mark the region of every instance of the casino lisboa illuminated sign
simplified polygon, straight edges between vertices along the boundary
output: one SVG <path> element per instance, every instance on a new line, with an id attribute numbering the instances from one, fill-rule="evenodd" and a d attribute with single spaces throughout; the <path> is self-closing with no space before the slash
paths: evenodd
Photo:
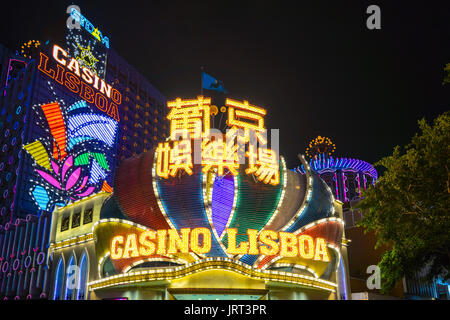
<path id="1" fill-rule="evenodd" d="M 52 60 L 44 53 L 40 51 L 40 58 L 38 68 L 41 72 L 65 87 L 72 92 L 79 95 L 79 97 L 88 103 L 95 106 L 101 111 L 120 122 L 118 107 L 122 101 L 122 97 L 121 93 L 94 73 L 88 67 L 81 67 L 78 61 L 74 58 L 68 58 L 68 52 L 57 45 L 53 45 L 52 54 Z"/>
<path id="2" fill-rule="evenodd" d="M 340 244 L 343 221 L 335 216 L 332 193 L 326 190 L 320 209 L 310 205 L 316 196 L 312 184 L 322 183 L 310 173 L 303 185 L 300 181 L 297 173 L 288 171 L 284 160 L 272 146 L 277 147 L 276 138 L 269 141 L 265 121 L 266 110 L 245 100 L 241 101 L 227 98 L 224 106 L 216 108 L 208 97 L 200 96 L 194 99 L 177 99 L 166 102 L 169 109 L 167 118 L 170 122 L 170 136 L 152 151 L 123 162 L 116 173 L 114 197 L 126 219 L 104 218 L 97 222 L 93 229 L 101 265 L 107 258 L 120 274 L 146 261 L 172 261 L 180 264 L 208 259 L 230 259 L 237 263 L 241 261 L 257 269 L 265 269 L 276 260 L 291 259 L 293 264 L 313 265 L 323 273 L 327 264 L 336 262 L 336 249 Z M 226 133 L 210 126 L 219 111 L 226 117 Z"/>

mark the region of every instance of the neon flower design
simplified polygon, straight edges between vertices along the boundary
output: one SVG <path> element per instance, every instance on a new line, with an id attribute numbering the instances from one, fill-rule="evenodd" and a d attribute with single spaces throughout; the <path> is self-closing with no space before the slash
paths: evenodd
<path id="1" fill-rule="evenodd" d="M 77 197 L 81 198 L 92 194 L 95 189 L 94 185 L 86 188 L 86 185 L 88 180 L 88 176 L 81 177 L 81 167 L 77 167 L 73 166 L 73 156 L 68 156 L 64 162 L 60 167 L 55 161 L 51 160 L 51 164 L 56 177 L 42 170 L 36 169 L 36 172 L 41 176 L 49 183 L 58 189 L 74 193 L 73 199 Z M 75 186 L 80 185 L 77 187 Z"/>
<path id="2" fill-rule="evenodd" d="M 36 185 L 30 190 L 30 195 L 41 210 L 50 210 L 55 203 L 62 207 L 68 200 L 76 200 L 90 195 L 97 191 L 111 192 L 112 189 L 105 180 L 110 170 L 105 153 L 114 143 L 118 125 L 116 121 L 105 116 L 92 113 L 84 101 L 78 101 L 65 111 L 61 107 L 58 102 L 51 103 L 40 106 L 48 126 L 51 135 L 50 140 L 38 140 L 23 146 L 35 161 L 36 173 L 43 179 L 42 183 L 35 181 Z M 84 112 L 87 108 L 89 112 Z"/>

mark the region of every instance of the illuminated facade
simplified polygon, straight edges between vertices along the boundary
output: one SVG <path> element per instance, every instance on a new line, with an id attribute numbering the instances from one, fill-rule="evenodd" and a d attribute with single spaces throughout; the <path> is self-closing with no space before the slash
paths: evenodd
<path id="1" fill-rule="evenodd" d="M 302 158 L 306 170 L 304 175 L 287 170 L 282 156 L 274 169 L 278 180 L 261 178 L 257 171 L 266 164 L 257 152 L 255 161 L 246 138 L 245 129 L 241 137 L 245 150 L 246 163 L 239 163 L 237 157 L 229 157 L 226 151 L 229 141 L 213 140 L 204 134 L 209 128 L 201 114 L 209 111 L 210 99 L 201 96 L 191 100 L 176 99 L 168 102 L 168 108 L 181 108 L 168 116 L 172 129 L 188 139 L 163 142 L 150 151 L 122 161 L 115 176 L 112 194 L 102 193 L 56 209 L 53 215 L 50 252 L 52 271 L 49 295 L 53 299 L 297 299 L 348 299 L 349 293 L 341 202 L 335 200 L 329 188 Z M 248 121 L 259 128 L 264 128 L 261 115 L 250 116 L 250 112 L 264 110 L 243 102 L 247 109 L 246 114 L 233 113 L 237 101 L 227 98 L 228 114 L 236 122 L 228 121 L 232 133 L 235 126 Z M 184 148 L 182 153 L 173 151 L 179 143 L 194 144 L 200 138 L 201 151 L 207 150 L 211 141 L 221 142 L 215 148 L 225 148 L 224 152 L 215 152 L 216 162 L 210 162 L 210 153 L 203 153 L 202 162 L 196 162 L 190 148 Z M 82 279 L 76 287 L 72 279 Z M 85 221 L 85 212 L 91 212 L 90 217 Z M 185 112 L 179 113 L 183 107 L 191 108 Z M 253 162 L 257 170 L 249 170 Z M 264 146 L 260 150 L 271 150 Z M 171 167 L 176 173 L 170 174 Z"/>
<path id="2" fill-rule="evenodd" d="M 30 107 L 32 103 L 32 96 L 33 80 L 35 73 L 35 64 L 22 56 L 18 56 L 11 51 L 0 45 L 1 65 L 0 110 L 0 143 L 1 147 L 0 158 L 0 225 L 4 225 L 7 222 L 14 221 L 12 217 L 17 208 L 16 204 L 17 194 L 17 189 L 21 182 L 21 178 L 20 173 L 23 167 L 23 159 L 21 150 L 24 139 L 27 133 L 27 111 Z"/>
<path id="3" fill-rule="evenodd" d="M 120 112 L 120 123 L 119 142 L 120 146 L 117 154 L 118 160 L 122 160 L 150 150 L 157 144 L 157 140 L 166 138 L 169 132 L 167 119 L 165 119 L 166 113 L 166 98 L 140 73 L 124 59 L 111 47 L 108 54 L 106 73 L 106 82 L 114 84 L 114 87 L 122 93 L 123 100 Z"/>
<path id="4" fill-rule="evenodd" d="M 310 159 L 309 164 L 312 169 L 319 174 L 331 189 L 336 199 L 346 203 L 359 200 L 361 196 L 361 191 L 366 189 L 371 186 L 374 186 L 378 176 L 376 169 L 371 164 L 362 160 L 340 157 L 334 158 L 332 155 L 336 148 L 333 142 L 327 137 L 318 136 L 318 137 L 310 141 L 306 151 L 307 156 Z M 300 165 L 293 170 L 304 174 L 304 166 Z"/>
<path id="5" fill-rule="evenodd" d="M 0 158 L 1 192 L 3 199 L 0 211 L 1 224 L 13 222 L 15 218 L 50 210 L 56 204 L 60 205 L 99 191 L 111 191 L 114 169 L 121 158 L 146 151 L 155 145 L 156 135 L 163 135 L 164 126 L 159 107 L 165 98 L 113 51 L 106 80 L 99 78 L 87 67 L 80 64 L 70 56 L 69 52 L 58 46 L 30 41 L 23 45 L 23 52 L 28 58 L 13 55 L 5 49 L 2 77 L 1 117 L 2 133 L 2 154 Z M 137 95 L 133 96 L 128 85 L 133 89 L 135 77 L 139 77 Z M 10 65 L 20 60 L 22 68 L 17 70 Z M 127 75 L 125 83 L 122 76 L 125 71 Z M 112 70 L 120 66 L 118 73 Z"/>

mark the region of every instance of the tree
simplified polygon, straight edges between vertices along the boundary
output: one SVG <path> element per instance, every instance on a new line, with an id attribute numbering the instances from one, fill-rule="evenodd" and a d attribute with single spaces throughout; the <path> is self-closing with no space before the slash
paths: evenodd
<path id="1" fill-rule="evenodd" d="M 448 74 L 444 77 L 443 84 L 444 85 L 450 83 L 450 63 L 446 64 L 446 65 L 444 69 L 447 73 Z"/>
<path id="2" fill-rule="evenodd" d="M 409 276 L 418 271 L 425 272 L 424 277 L 429 280 L 439 275 L 445 280 L 450 279 L 450 117 L 450 112 L 446 112 L 434 120 L 434 124 L 430 125 L 423 119 L 419 121 L 420 132 L 415 134 L 410 144 L 405 147 L 403 154 L 399 146 L 395 147 L 392 155 L 384 158 L 374 165 L 385 167 L 384 173 L 379 179 L 376 185 L 365 192 L 358 206 L 364 213 L 363 219 L 358 224 L 367 230 L 373 230 L 377 235 L 377 247 L 384 244 L 388 245 L 391 249 L 386 251 L 382 257 L 379 265 L 381 272 L 381 292 L 387 294 L 403 276 Z"/>

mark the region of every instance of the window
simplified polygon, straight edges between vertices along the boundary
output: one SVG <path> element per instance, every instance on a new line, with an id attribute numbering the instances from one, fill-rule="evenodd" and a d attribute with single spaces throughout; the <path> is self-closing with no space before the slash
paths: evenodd
<path id="1" fill-rule="evenodd" d="M 74 228 L 80 226 L 81 215 L 81 211 L 78 211 L 74 213 L 72 219 L 72 226 L 70 227 Z"/>
<path id="2" fill-rule="evenodd" d="M 87 255 L 85 252 L 80 263 L 79 280 L 78 282 L 79 284 L 77 296 L 77 300 L 85 300 L 86 298 L 86 287 L 88 276 L 88 268 Z"/>
<path id="3" fill-rule="evenodd" d="M 60 300 L 61 298 L 62 287 L 64 276 L 64 269 L 63 262 L 62 258 L 60 258 L 55 276 L 54 281 L 54 290 L 53 299 L 56 300 Z"/>
<path id="4" fill-rule="evenodd" d="M 76 290 L 77 284 L 77 272 L 78 268 L 76 265 L 75 260 L 73 255 L 72 255 L 69 261 L 66 271 L 66 281 L 65 296 L 64 294 L 65 300 L 73 300 L 75 297 Z"/>
<path id="5" fill-rule="evenodd" d="M 61 232 L 65 231 L 69 229 L 70 218 L 70 214 L 68 213 L 65 214 L 64 213 L 62 218 L 61 225 Z"/>
<path id="6" fill-rule="evenodd" d="M 92 222 L 93 218 L 93 208 L 87 208 L 86 210 L 85 208 L 83 220 L 83 224 L 87 224 Z"/>

